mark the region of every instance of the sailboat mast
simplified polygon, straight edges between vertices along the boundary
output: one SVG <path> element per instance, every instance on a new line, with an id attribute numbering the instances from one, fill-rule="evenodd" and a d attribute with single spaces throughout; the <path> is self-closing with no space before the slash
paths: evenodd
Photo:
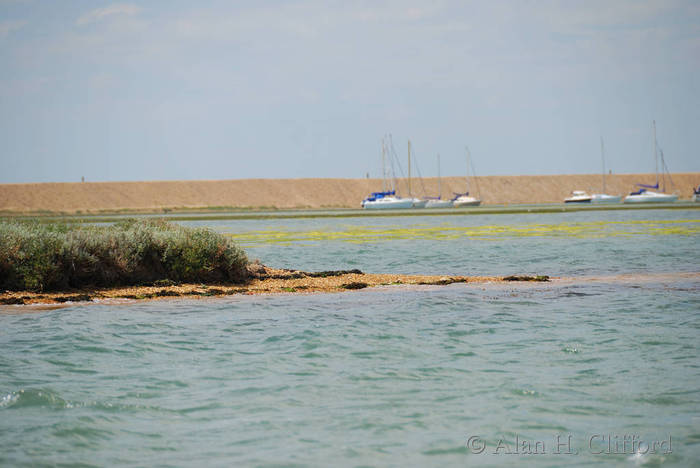
<path id="1" fill-rule="evenodd" d="M 439 152 L 437 156 L 438 172 L 438 185 L 439 197 L 441 200 L 441 182 L 440 163 L 440 157 Z"/>
<path id="2" fill-rule="evenodd" d="M 383 137 L 382 140 L 382 192 L 386 192 L 386 176 L 385 157 L 385 141 Z"/>
<path id="3" fill-rule="evenodd" d="M 602 180 L 603 194 L 607 193 L 606 190 L 606 180 L 605 167 L 604 146 L 603 138 L 601 135 L 600 139 L 601 145 L 602 170 Z"/>
<path id="4" fill-rule="evenodd" d="M 408 143 L 408 194 L 410 198 L 412 196 L 411 191 L 411 143 L 409 138 Z"/>
<path id="5" fill-rule="evenodd" d="M 662 149 L 659 149 L 660 157 L 662 165 L 662 181 L 661 192 L 666 192 L 665 187 L 666 165 Z"/>
<path id="6" fill-rule="evenodd" d="M 470 160 L 470 154 L 468 146 L 465 146 L 467 168 L 465 180 L 466 180 L 466 194 L 470 193 L 469 192 L 469 179 L 468 179 Z"/>
<path id="7" fill-rule="evenodd" d="M 656 177 L 656 183 L 658 189 L 659 178 L 658 175 L 658 149 L 656 135 L 656 129 L 655 120 L 653 120 L 653 148 L 655 165 Z"/>

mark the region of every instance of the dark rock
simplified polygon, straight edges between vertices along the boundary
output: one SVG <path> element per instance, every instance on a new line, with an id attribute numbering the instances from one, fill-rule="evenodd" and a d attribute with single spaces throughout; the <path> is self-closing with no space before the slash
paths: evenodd
<path id="1" fill-rule="evenodd" d="M 177 297 L 175 296 L 180 296 L 181 294 L 175 291 L 164 289 L 161 290 L 154 293 L 154 295 L 159 297 L 172 296 Z"/>
<path id="2" fill-rule="evenodd" d="M 168 279 L 160 279 L 162 280 L 157 280 L 153 282 L 153 285 L 156 286 L 166 287 L 171 286 L 176 286 L 182 283 L 178 282 Z"/>
<path id="3" fill-rule="evenodd" d="M 327 277 L 340 276 L 348 274 L 363 274 L 362 270 L 356 269 L 350 270 L 336 270 L 316 272 L 308 272 L 304 274 L 309 277 Z"/>
<path id="4" fill-rule="evenodd" d="M 0 304 L 10 305 L 14 305 L 25 304 L 25 303 L 24 299 L 16 297 L 11 297 L 7 298 L 4 298 L 0 299 Z"/>
<path id="5" fill-rule="evenodd" d="M 75 294 L 77 295 L 57 297 L 53 299 L 55 300 L 55 301 L 60 303 L 71 302 L 83 302 L 92 301 L 91 297 L 87 294 Z"/>
<path id="6" fill-rule="evenodd" d="M 512 275 L 501 278 L 505 281 L 531 282 L 549 282 L 549 276 L 545 275 L 532 276 L 522 275 Z"/>
<path id="7" fill-rule="evenodd" d="M 342 285 L 341 284 L 341 288 L 348 289 L 362 289 L 368 287 L 368 284 L 363 282 L 349 282 L 351 283 L 346 283 Z"/>

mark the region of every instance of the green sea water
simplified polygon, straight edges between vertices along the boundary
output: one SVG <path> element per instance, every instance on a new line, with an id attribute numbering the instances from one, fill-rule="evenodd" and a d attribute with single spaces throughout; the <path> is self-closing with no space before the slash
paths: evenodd
<path id="1" fill-rule="evenodd" d="M 369 272 L 506 275 L 523 273 L 584 278 L 541 284 L 457 284 L 441 287 L 392 287 L 332 294 L 245 296 L 206 299 L 78 305 L 49 311 L 7 306 L 0 313 L 0 466 L 526 466 L 695 466 L 700 458 L 700 216 L 696 210 L 631 211 L 396 218 L 188 221 L 224 232 L 243 244 L 250 256 L 272 266 L 319 270 L 356 267 Z"/>

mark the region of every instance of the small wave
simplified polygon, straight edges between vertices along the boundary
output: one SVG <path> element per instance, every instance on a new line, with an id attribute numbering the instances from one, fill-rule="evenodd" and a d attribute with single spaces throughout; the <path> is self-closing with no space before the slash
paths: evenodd
<path id="1" fill-rule="evenodd" d="M 56 437 L 63 438 L 86 440 L 94 441 L 99 440 L 108 440 L 115 434 L 111 431 L 82 426 L 73 426 L 63 427 L 54 431 L 53 433 Z"/>
<path id="2" fill-rule="evenodd" d="M 0 398 L 0 408 L 6 408 L 10 409 L 14 408 L 45 407 L 59 409 L 70 408 L 75 405 L 63 399 L 56 393 L 49 390 L 39 389 L 22 389 L 8 394 Z"/>

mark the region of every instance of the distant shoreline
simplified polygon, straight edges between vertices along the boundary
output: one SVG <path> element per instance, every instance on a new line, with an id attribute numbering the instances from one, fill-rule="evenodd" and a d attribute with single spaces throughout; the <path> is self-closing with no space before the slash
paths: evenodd
<path id="1" fill-rule="evenodd" d="M 264 212 L 274 213 L 283 210 L 337 210 L 359 209 L 361 201 L 369 192 L 382 190 L 382 181 L 378 179 L 238 179 L 234 180 L 202 181 L 102 182 L 0 184 L 0 216 L 29 216 L 161 214 L 165 215 L 190 212 L 257 214 Z M 598 174 L 584 175 L 508 176 L 483 176 L 470 179 L 469 191 L 482 199 L 482 208 L 493 209 L 512 208 L 516 205 L 560 204 L 574 190 L 584 190 L 591 193 L 602 191 L 602 176 Z M 443 199 L 451 198 L 455 192 L 464 192 L 467 188 L 465 177 L 442 177 L 439 186 L 437 177 L 413 179 L 413 196 L 437 196 L 440 185 Z M 634 189 L 636 183 L 654 183 L 654 174 L 613 174 L 606 176 L 606 193 L 624 196 Z M 681 201 L 688 201 L 692 195 L 692 188 L 700 185 L 700 172 L 671 174 L 667 180 L 667 191 L 678 193 Z M 407 180 L 399 178 L 396 189 L 401 196 L 408 195 Z M 668 189 L 671 179 L 673 190 Z"/>
<path id="2" fill-rule="evenodd" d="M 506 206 L 492 205 L 464 208 L 440 209 L 367 210 L 342 208 L 328 210 L 296 209 L 277 210 L 265 209 L 257 211 L 253 209 L 243 210 L 233 208 L 229 210 L 204 207 L 194 209 L 149 211 L 134 211 L 124 210 L 113 212 L 76 214 L 43 212 L 39 213 L 22 213 L 0 212 L 0 219 L 31 219 L 47 223 L 61 222 L 78 223 L 109 223 L 118 222 L 130 217 L 148 216 L 152 218 L 171 222 L 184 221 L 207 221 L 240 220 L 341 218 L 404 217 L 484 215 L 568 213 L 587 211 L 653 210 L 700 209 L 700 203 L 687 201 L 673 203 L 641 204 L 568 204 L 515 205 Z"/>

